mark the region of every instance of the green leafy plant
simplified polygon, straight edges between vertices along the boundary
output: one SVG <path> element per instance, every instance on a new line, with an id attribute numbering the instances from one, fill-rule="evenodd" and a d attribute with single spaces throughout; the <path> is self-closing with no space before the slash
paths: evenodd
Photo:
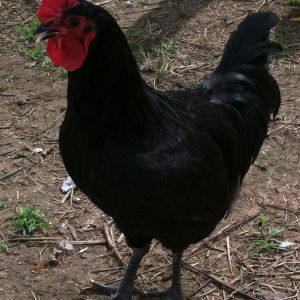
<path id="1" fill-rule="evenodd" d="M 267 251 L 276 250 L 280 250 L 279 244 L 275 240 L 275 238 L 281 234 L 284 230 L 284 227 L 281 226 L 273 227 L 270 226 L 269 221 L 267 217 L 264 213 L 261 213 L 258 218 L 258 222 L 257 226 L 258 232 L 255 236 L 250 242 L 253 244 L 254 248 L 251 254 L 252 257 L 257 255 L 260 253 Z"/>
<path id="2" fill-rule="evenodd" d="M 12 220 L 12 224 L 17 227 L 18 231 L 22 232 L 24 235 L 33 234 L 34 231 L 39 230 L 43 230 L 49 228 L 52 224 L 44 217 L 39 213 L 37 209 L 35 204 L 31 204 L 29 207 L 25 208 L 20 208 L 20 209 L 16 218 Z"/>
<path id="3" fill-rule="evenodd" d="M 293 5 L 300 6 L 300 0 L 287 0 L 286 3 L 290 5 Z"/>
<path id="4" fill-rule="evenodd" d="M 0 198 L 0 209 L 2 209 L 6 207 L 6 203 L 2 200 Z"/>
<path id="5" fill-rule="evenodd" d="M 40 67 L 44 69 L 53 71 L 57 69 L 52 63 L 47 55 L 43 45 L 41 44 L 40 44 L 36 46 L 33 44 L 34 40 L 35 32 L 37 26 L 38 26 L 39 22 L 37 18 L 35 18 L 28 24 L 21 27 L 20 32 L 20 39 L 23 41 L 24 47 L 21 48 L 21 53 L 28 59 L 35 61 Z"/>
<path id="6" fill-rule="evenodd" d="M 171 39 L 171 40 L 168 41 L 161 44 L 161 47 L 155 49 L 156 54 L 159 55 L 168 54 L 172 54 L 176 52 L 180 47 L 177 42 Z"/>
<path id="7" fill-rule="evenodd" d="M 40 63 L 41 67 L 46 69 L 51 70 L 53 71 L 57 69 L 57 67 L 53 65 L 50 59 L 47 55 L 43 55 L 41 60 Z M 65 70 L 62 68 L 61 68 L 61 69 Z"/>
<path id="8" fill-rule="evenodd" d="M 138 46 L 143 44 L 146 41 L 156 37 L 159 35 L 159 31 L 149 31 L 144 29 L 140 27 L 137 28 L 129 33 L 128 36 L 128 42 L 130 46 L 134 49 Z"/>
<path id="9" fill-rule="evenodd" d="M 2 239 L 1 241 L 0 239 L 0 252 L 6 252 L 7 254 L 8 250 L 8 247 L 9 249 L 7 242 L 6 241 Z"/>
<path id="10" fill-rule="evenodd" d="M 37 18 L 34 18 L 31 22 L 31 23 L 25 25 L 20 28 L 21 38 L 23 41 L 28 42 L 33 42 L 34 40 L 35 31 L 37 26 L 38 26 L 39 22 Z"/>
<path id="11" fill-rule="evenodd" d="M 188 11 L 184 8 L 182 7 L 179 12 L 179 18 L 183 19 L 187 19 L 189 16 Z"/>
<path id="12" fill-rule="evenodd" d="M 23 52 L 26 57 L 32 60 L 37 61 L 41 60 L 44 55 L 44 53 L 45 51 L 43 46 L 41 45 L 39 45 L 32 49 L 27 49 Z"/>
<path id="13" fill-rule="evenodd" d="M 283 54 L 287 51 L 289 47 L 288 40 L 293 31 L 293 28 L 289 26 L 283 26 L 278 29 L 275 35 L 275 41 L 280 44 L 283 49 Z"/>
<path id="14" fill-rule="evenodd" d="M 54 71 L 58 68 L 54 66 L 51 61 L 47 55 L 43 45 L 39 45 L 34 48 L 24 50 L 23 53 L 25 56 L 25 57 L 38 63 L 39 66 L 44 69 Z"/>

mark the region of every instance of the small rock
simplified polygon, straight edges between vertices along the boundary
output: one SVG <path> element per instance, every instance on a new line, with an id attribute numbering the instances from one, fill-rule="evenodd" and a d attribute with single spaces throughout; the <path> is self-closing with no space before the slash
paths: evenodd
<path id="1" fill-rule="evenodd" d="M 71 252 L 74 251 L 74 248 L 72 244 L 64 240 L 63 240 L 59 242 L 58 246 L 63 250 L 67 252 Z"/>
<path id="2" fill-rule="evenodd" d="M 43 149 L 38 147 L 39 148 L 34 148 L 33 151 L 33 153 L 42 153 L 44 150 Z"/>

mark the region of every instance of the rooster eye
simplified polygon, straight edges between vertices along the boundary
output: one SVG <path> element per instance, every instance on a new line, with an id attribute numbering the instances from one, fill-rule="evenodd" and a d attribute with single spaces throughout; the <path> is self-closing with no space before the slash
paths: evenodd
<path id="1" fill-rule="evenodd" d="M 69 25 L 72 27 L 76 27 L 80 25 L 80 18 L 78 17 L 71 17 L 69 20 Z"/>

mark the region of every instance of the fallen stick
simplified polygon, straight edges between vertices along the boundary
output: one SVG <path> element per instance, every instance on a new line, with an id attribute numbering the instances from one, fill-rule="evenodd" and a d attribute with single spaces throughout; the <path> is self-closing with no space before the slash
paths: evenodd
<path id="1" fill-rule="evenodd" d="M 228 283 L 205 271 L 199 269 L 190 265 L 187 262 L 183 262 L 183 264 L 186 268 L 195 273 L 199 273 L 210 279 L 213 282 L 224 287 L 229 290 L 231 290 L 234 294 L 242 296 L 246 299 L 256 300 L 260 300 L 259 299 L 251 295 L 236 288 Z"/>
<path id="2" fill-rule="evenodd" d="M 23 170 L 23 167 L 21 167 L 17 169 L 8 173 L 3 175 L 3 176 L 0 177 L 0 181 L 3 181 L 14 175 Z"/>
<path id="3" fill-rule="evenodd" d="M 71 194 L 72 188 L 64 195 L 64 196 L 61 202 L 61 204 L 65 204 L 63 203 L 68 199 Z"/>
<path id="4" fill-rule="evenodd" d="M 270 204 L 266 204 L 260 203 L 258 204 L 263 207 L 268 207 L 276 209 L 279 209 L 287 211 L 297 213 L 295 214 L 300 214 L 300 210 L 298 209 L 296 209 L 292 208 L 279 205 Z"/>
<path id="5" fill-rule="evenodd" d="M 44 237 L 26 238 L 21 237 L 19 238 L 15 238 L 7 239 L 8 242 L 49 242 L 55 242 L 60 241 L 65 239 L 60 238 L 50 237 Z M 106 240 L 102 239 L 100 240 L 96 240 L 78 241 L 67 241 L 70 243 L 76 245 L 93 245 L 106 244 Z"/>
<path id="6" fill-rule="evenodd" d="M 72 244 L 77 245 L 95 245 L 106 244 L 106 240 L 102 239 L 103 240 L 98 240 L 82 241 L 68 241 Z"/>
<path id="7" fill-rule="evenodd" d="M 114 0 L 108 0 L 104 1 L 96 2 L 95 5 L 104 5 L 112 2 Z"/>
<path id="8" fill-rule="evenodd" d="M 115 244 L 112 239 L 111 235 L 110 234 L 110 230 L 107 224 L 105 222 L 104 227 L 104 231 L 107 242 L 109 246 L 113 252 L 115 256 L 118 260 L 122 267 L 123 266 L 124 268 L 124 260 L 117 248 Z"/>
<path id="9" fill-rule="evenodd" d="M 185 261 L 194 257 L 196 253 L 197 252 L 203 247 L 207 245 L 212 242 L 213 242 L 235 230 L 241 226 L 242 226 L 256 218 L 259 214 L 260 212 L 257 213 L 247 218 L 228 227 L 224 230 L 210 237 L 205 240 L 185 258 L 182 260 Z"/>

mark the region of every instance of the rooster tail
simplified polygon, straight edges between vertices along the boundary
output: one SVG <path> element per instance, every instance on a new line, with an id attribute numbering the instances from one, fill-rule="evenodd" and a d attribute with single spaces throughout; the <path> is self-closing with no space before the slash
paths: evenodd
<path id="1" fill-rule="evenodd" d="M 268 57 L 270 54 L 282 51 L 282 47 L 275 42 L 270 41 L 269 37 L 271 29 L 279 23 L 279 18 L 274 14 L 270 12 L 260 12 L 258 13 L 250 14 L 243 20 L 235 31 L 231 35 L 225 47 L 222 59 L 216 71 L 220 73 L 228 72 L 236 67 L 244 64 L 253 65 L 261 67 L 265 67 L 267 62 Z"/>
<path id="2" fill-rule="evenodd" d="M 236 30 L 232 34 L 225 48 L 223 56 L 219 65 L 215 72 L 214 72 L 204 79 L 202 86 L 207 92 L 211 103 L 222 105 L 225 110 L 229 110 L 232 114 L 233 121 L 238 119 L 240 126 L 236 126 L 242 131 L 242 135 L 244 139 L 244 146 L 245 157 L 241 167 L 241 180 L 247 171 L 250 165 L 256 158 L 264 140 L 267 135 L 269 118 L 273 113 L 273 118 L 277 114 L 281 103 L 280 90 L 275 80 L 269 73 L 267 65 L 269 55 L 273 53 L 282 51 L 281 46 L 269 39 L 270 31 L 279 21 L 278 17 L 272 13 L 268 12 L 262 12 L 249 15 L 243 20 Z"/>
<path id="3" fill-rule="evenodd" d="M 268 58 L 270 54 L 282 51 L 282 47 L 277 43 L 269 39 L 271 29 L 279 23 L 279 18 L 274 14 L 270 12 L 259 12 L 247 16 L 232 34 L 227 43 L 220 63 L 214 73 L 205 78 L 202 86 L 210 92 L 211 96 L 211 101 L 217 100 L 219 102 L 230 104 L 236 107 L 242 115 L 244 107 L 241 103 L 247 103 L 266 119 L 268 119 L 270 114 L 277 115 L 281 101 L 280 100 L 280 90 L 274 78 L 269 74 L 268 67 Z"/>

